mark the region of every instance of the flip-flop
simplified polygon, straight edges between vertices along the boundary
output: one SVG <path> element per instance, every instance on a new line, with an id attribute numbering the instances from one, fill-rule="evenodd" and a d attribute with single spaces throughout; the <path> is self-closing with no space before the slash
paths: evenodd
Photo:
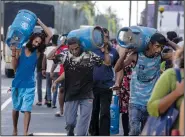
<path id="1" fill-rule="evenodd" d="M 7 91 L 7 93 L 10 93 L 11 92 L 11 88 L 10 87 Z"/>
<path id="2" fill-rule="evenodd" d="M 58 107 L 56 107 L 56 106 L 52 106 L 53 109 Z"/>
<path id="3" fill-rule="evenodd" d="M 36 105 L 38 106 L 42 106 L 42 103 L 37 102 Z"/>
<path id="4" fill-rule="evenodd" d="M 28 136 L 34 136 L 33 133 L 29 133 L 31 134 L 28 134 Z"/>
<path id="5" fill-rule="evenodd" d="M 65 115 L 58 112 L 54 115 L 57 117 L 61 117 Z"/>

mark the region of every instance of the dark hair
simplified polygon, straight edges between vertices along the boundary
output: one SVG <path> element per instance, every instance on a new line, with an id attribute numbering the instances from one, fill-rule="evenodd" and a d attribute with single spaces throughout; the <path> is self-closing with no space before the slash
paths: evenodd
<path id="1" fill-rule="evenodd" d="M 166 53 L 173 52 L 173 50 L 169 48 L 164 48 L 166 49 L 163 49 L 162 53 Z"/>
<path id="2" fill-rule="evenodd" d="M 104 32 L 104 33 L 108 33 L 108 37 L 109 36 L 109 32 L 108 29 L 104 28 L 102 28 Z"/>
<path id="3" fill-rule="evenodd" d="M 44 44 L 40 45 L 37 49 L 38 49 L 38 52 L 43 53 L 44 52 L 46 48 L 46 44 Z"/>
<path id="4" fill-rule="evenodd" d="M 117 40 L 115 39 L 114 39 L 109 40 L 113 43 L 117 44 Z"/>
<path id="5" fill-rule="evenodd" d="M 41 30 L 41 34 L 45 37 L 47 37 L 47 35 L 44 30 Z"/>
<path id="6" fill-rule="evenodd" d="M 177 33 L 174 31 L 168 31 L 167 34 L 167 38 L 171 41 L 175 38 L 177 37 Z"/>
<path id="7" fill-rule="evenodd" d="M 34 33 L 30 36 L 29 41 L 32 42 L 33 42 L 34 39 L 38 37 L 40 37 L 42 41 L 41 43 L 44 43 L 45 41 L 45 35 L 42 33 Z"/>
<path id="8" fill-rule="evenodd" d="M 162 45 L 166 45 L 167 44 L 167 40 L 166 39 L 163 35 L 159 33 L 156 33 L 152 35 L 150 39 L 150 41 L 153 45 L 154 44 L 157 42 Z"/>
<path id="9" fill-rule="evenodd" d="M 58 42 L 59 35 L 56 34 L 52 36 L 52 43 L 56 45 L 57 45 L 57 40 Z"/>
<path id="10" fill-rule="evenodd" d="M 173 42 L 177 44 L 178 43 L 182 41 L 183 40 L 182 37 L 177 37 L 173 39 Z"/>
<path id="11" fill-rule="evenodd" d="M 78 44 L 80 47 L 80 40 L 79 39 L 75 37 L 72 37 L 68 39 L 67 42 L 68 45 Z"/>
<path id="12" fill-rule="evenodd" d="M 46 47 L 45 42 L 45 36 L 41 33 L 33 33 L 30 37 L 28 43 L 27 42 L 26 46 L 32 53 L 36 48 L 33 48 L 32 45 L 34 39 L 38 37 L 41 38 L 41 42 L 39 47 L 37 47 L 38 51 L 41 52 L 43 52 L 44 51 Z"/>

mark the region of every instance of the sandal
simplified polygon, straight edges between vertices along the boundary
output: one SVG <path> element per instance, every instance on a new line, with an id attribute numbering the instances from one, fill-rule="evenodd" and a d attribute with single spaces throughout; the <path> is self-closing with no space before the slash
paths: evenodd
<path id="1" fill-rule="evenodd" d="M 59 112 L 58 111 L 55 115 L 56 117 L 60 117 L 64 116 L 62 112 L 62 114 Z"/>
<path id="2" fill-rule="evenodd" d="M 36 105 L 38 106 L 42 106 L 42 102 L 37 102 Z"/>
<path id="3" fill-rule="evenodd" d="M 28 136 L 34 136 L 33 133 L 29 133 L 31 134 L 28 134 Z"/>
<path id="4" fill-rule="evenodd" d="M 7 93 L 10 93 L 11 91 L 11 86 L 7 91 Z"/>
<path id="5" fill-rule="evenodd" d="M 52 106 L 53 109 L 58 107 L 56 107 L 56 106 Z"/>

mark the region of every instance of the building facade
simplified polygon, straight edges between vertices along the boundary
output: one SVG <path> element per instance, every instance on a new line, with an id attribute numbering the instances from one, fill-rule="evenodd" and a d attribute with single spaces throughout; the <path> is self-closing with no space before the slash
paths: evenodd
<path id="1" fill-rule="evenodd" d="M 157 28 L 161 33 L 166 34 L 167 31 L 176 31 L 179 35 L 180 36 L 184 38 L 184 3 L 183 1 L 162 1 L 159 3 L 159 7 L 162 6 L 163 6 L 165 10 L 164 11 L 161 17 L 161 13 L 159 11 L 158 14 L 158 19 Z M 154 15 L 155 5 L 153 4 L 148 4 L 148 10 L 147 23 L 147 27 L 154 27 Z M 145 9 L 141 14 L 140 24 L 143 25 L 145 20 Z M 161 24 L 160 22 L 161 20 Z"/>

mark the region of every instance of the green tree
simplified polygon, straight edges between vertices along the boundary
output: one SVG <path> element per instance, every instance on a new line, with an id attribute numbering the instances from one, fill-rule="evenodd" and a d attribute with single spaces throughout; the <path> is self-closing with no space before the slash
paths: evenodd
<path id="1" fill-rule="evenodd" d="M 108 28 L 110 32 L 114 35 L 116 35 L 118 27 L 118 19 L 116 14 L 112 11 L 111 7 L 108 7 L 106 14 L 107 13 L 106 15 L 105 15 L 108 21 Z"/>
<path id="2" fill-rule="evenodd" d="M 94 25 L 94 21 L 95 13 L 94 4 L 90 1 L 74 1 L 71 3 L 75 4 L 76 8 L 79 9 L 79 10 L 84 12 L 88 21 L 89 26 L 90 25 Z"/>

